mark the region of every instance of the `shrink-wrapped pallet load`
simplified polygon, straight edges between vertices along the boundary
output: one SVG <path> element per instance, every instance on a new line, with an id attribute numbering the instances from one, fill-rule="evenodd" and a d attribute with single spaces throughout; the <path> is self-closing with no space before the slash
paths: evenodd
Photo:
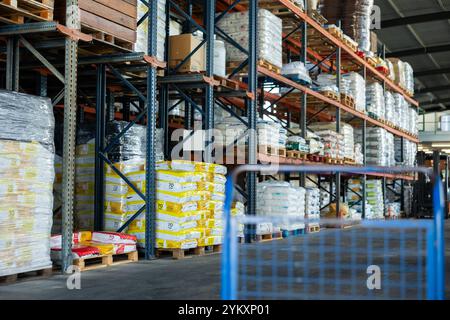
<path id="1" fill-rule="evenodd" d="M 354 98 L 355 102 L 355 106 L 356 110 L 362 112 L 366 112 L 366 82 L 362 76 L 355 72 L 350 72 L 342 75 L 341 84 L 341 93 L 342 93 Z"/>
<path id="2" fill-rule="evenodd" d="M 296 217 L 300 220 L 305 218 L 305 198 L 306 192 L 304 188 L 294 187 L 289 182 L 268 181 L 257 184 L 257 209 L 258 215 L 281 218 L 281 221 L 273 221 L 273 231 L 285 230 L 286 231 L 291 231 L 306 228 L 304 223 L 295 221 L 294 223 L 287 221 L 282 221 L 283 217 Z"/>
<path id="3" fill-rule="evenodd" d="M 370 115 L 379 119 L 385 119 L 385 97 L 383 88 L 380 83 L 376 82 L 366 85 L 366 109 L 369 114 Z"/>
<path id="4" fill-rule="evenodd" d="M 343 158 L 354 160 L 354 130 L 352 126 L 345 123 L 341 123 L 341 133 L 339 134 L 335 133 L 336 126 L 335 122 L 325 122 L 321 123 L 316 123 L 309 125 L 310 129 L 315 131 L 325 142 L 325 144 L 329 143 L 329 154 L 337 156 L 331 156 L 331 158 L 345 159 Z M 338 150 L 333 150 L 335 148 Z"/>
<path id="5" fill-rule="evenodd" d="M 53 186 L 55 173 L 54 166 L 54 123 L 53 108 L 50 99 L 12 92 L 0 91 L 0 261 L 0 276 L 50 268 L 52 264 L 50 258 L 50 234 L 52 225 L 53 203 Z"/>
<path id="6" fill-rule="evenodd" d="M 261 8 L 258 12 L 257 41 L 257 52 L 259 58 L 281 69 L 283 65 L 282 54 L 282 20 L 267 10 Z M 241 46 L 247 50 L 249 46 L 249 12 L 243 12 L 229 13 L 219 22 L 218 27 L 222 29 L 225 33 L 237 42 Z M 227 62 L 239 63 L 247 59 L 247 55 L 232 45 L 226 42 Z"/>

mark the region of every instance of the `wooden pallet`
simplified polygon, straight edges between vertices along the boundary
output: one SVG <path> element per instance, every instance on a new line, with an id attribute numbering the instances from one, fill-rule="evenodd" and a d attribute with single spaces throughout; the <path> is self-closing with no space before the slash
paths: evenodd
<path id="1" fill-rule="evenodd" d="M 258 145 L 258 151 L 259 153 L 271 156 L 279 156 L 280 154 L 280 150 L 284 150 L 285 153 L 287 151 L 284 149 L 280 149 L 276 147 L 264 145 Z M 285 155 L 286 157 L 286 154 Z"/>
<path id="2" fill-rule="evenodd" d="M 34 280 L 39 279 L 50 277 L 52 274 L 52 268 L 44 268 L 46 269 L 41 269 L 30 271 L 17 273 L 9 275 L 4 276 L 0 276 L 0 284 L 9 284 L 14 283 L 20 281 Z"/>
<path id="3" fill-rule="evenodd" d="M 343 160 L 332 158 L 327 157 L 323 157 L 323 162 L 327 164 L 343 164 L 344 162 Z"/>
<path id="4" fill-rule="evenodd" d="M 276 233 L 272 233 L 260 235 L 256 235 L 255 240 L 255 242 L 259 242 L 258 243 L 271 241 L 283 239 L 282 232 L 274 232 Z"/>
<path id="5" fill-rule="evenodd" d="M 351 165 L 356 165 L 356 163 L 354 159 L 345 158 L 344 160 L 344 164 Z"/>
<path id="6" fill-rule="evenodd" d="M 222 244 L 218 244 L 216 245 L 207 246 L 199 247 L 197 248 L 199 252 L 198 252 L 200 256 L 206 255 L 217 254 L 222 252 Z"/>
<path id="7" fill-rule="evenodd" d="M 234 91 L 238 91 L 240 90 L 240 86 L 238 82 L 227 78 L 215 75 L 214 76 L 214 80 L 218 81 L 221 87 L 229 89 Z M 220 88 L 219 86 L 219 91 L 221 91 Z"/>
<path id="8" fill-rule="evenodd" d="M 323 107 L 327 105 L 329 105 L 330 104 L 322 100 L 311 95 L 308 95 L 307 100 L 308 105 L 310 106 Z M 336 101 L 340 101 L 340 97 L 337 93 L 330 91 L 322 91 L 318 93 L 320 93 L 326 97 L 332 100 Z"/>
<path id="9" fill-rule="evenodd" d="M 0 0 L 0 22 L 11 24 L 21 24 L 25 23 L 25 20 L 28 19 L 34 22 L 53 21 L 54 4 L 54 0 Z"/>
<path id="10" fill-rule="evenodd" d="M 368 57 L 370 58 L 366 58 L 366 60 L 369 64 L 370 65 L 375 68 L 377 67 L 377 62 L 374 58 Z"/>
<path id="11" fill-rule="evenodd" d="M 73 265 L 78 266 L 81 272 L 86 271 L 93 270 L 110 266 L 117 265 L 134 262 L 138 262 L 138 254 L 137 250 L 132 252 L 123 254 L 116 254 L 104 255 L 93 257 L 77 259 L 73 259 Z"/>
<path id="12" fill-rule="evenodd" d="M 324 28 L 333 36 L 337 38 L 342 40 L 343 38 L 344 33 L 343 33 L 342 29 L 338 28 L 339 27 L 332 25 L 330 25 Z"/>
<path id="13" fill-rule="evenodd" d="M 320 232 L 320 226 L 317 222 L 317 224 L 308 224 L 306 227 L 306 233 L 316 233 Z"/>
<path id="14" fill-rule="evenodd" d="M 282 230 L 282 237 L 285 238 L 291 237 L 294 236 L 304 235 L 306 232 L 305 228 L 301 229 L 291 230 Z"/>
<path id="15" fill-rule="evenodd" d="M 341 94 L 340 97 L 341 103 L 350 108 L 355 109 L 356 107 L 355 99 L 352 97 L 345 94 Z"/>
<path id="16" fill-rule="evenodd" d="M 278 74 L 281 74 L 281 68 L 276 66 L 265 60 L 264 59 L 260 59 L 257 63 L 258 66 L 268 69 L 268 70 Z M 235 69 L 241 65 L 242 61 L 231 61 L 227 63 L 227 74 L 231 74 Z M 242 69 L 240 74 L 245 73 L 247 73 L 248 67 L 247 65 L 246 67 Z"/>

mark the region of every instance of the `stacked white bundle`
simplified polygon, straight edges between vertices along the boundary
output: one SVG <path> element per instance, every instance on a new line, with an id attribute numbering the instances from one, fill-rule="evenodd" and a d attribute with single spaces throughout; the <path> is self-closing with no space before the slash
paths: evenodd
<path id="1" fill-rule="evenodd" d="M 323 155 L 324 153 L 324 143 L 322 142 L 320 137 L 311 131 L 308 131 L 307 134 L 307 140 L 309 147 L 309 153 L 312 154 L 316 154 Z"/>
<path id="2" fill-rule="evenodd" d="M 332 148 L 335 140 L 336 142 L 337 154 L 335 158 L 342 159 L 347 158 L 353 160 L 355 156 L 354 153 L 354 130 L 352 126 L 345 123 L 341 123 L 341 131 L 339 135 L 334 131 L 336 128 L 336 122 L 330 122 L 328 123 L 324 122 L 322 123 L 315 123 L 310 125 L 309 128 L 324 139 L 325 143 L 325 149 L 327 149 L 327 141 Z M 336 139 L 337 140 L 333 139 L 334 134 L 330 134 L 331 132 L 335 133 Z M 333 152 L 330 153 L 333 154 Z"/>
<path id="3" fill-rule="evenodd" d="M 306 192 L 304 188 L 293 187 L 287 182 L 269 181 L 271 182 L 264 182 L 257 185 L 257 211 L 259 215 L 274 217 L 296 217 L 300 219 L 305 219 L 305 198 Z M 273 224 L 274 228 L 289 231 L 305 228 L 304 223 L 291 223 L 286 221 L 284 222 Z"/>
<path id="4" fill-rule="evenodd" d="M 366 213 L 366 219 L 384 219 L 384 200 L 382 184 L 382 180 L 366 180 L 366 197 L 367 201 L 371 206 L 371 210 L 370 214 Z"/>
<path id="5" fill-rule="evenodd" d="M 385 101 L 384 105 L 385 107 L 385 112 L 384 110 L 385 120 L 386 120 L 392 123 L 396 122 L 395 117 L 395 99 L 393 94 L 389 91 L 385 91 L 385 97 L 384 95 Z"/>
<path id="6" fill-rule="evenodd" d="M 330 183 L 328 182 L 322 182 L 321 184 L 320 195 L 320 199 L 321 215 L 325 215 L 330 211 L 330 207 L 329 204 L 331 203 L 330 188 Z M 335 184 L 333 184 L 333 187 L 332 194 L 335 194 L 336 189 L 335 188 Z"/>
<path id="7" fill-rule="evenodd" d="M 166 0 L 158 0 L 157 25 L 157 59 L 161 61 L 165 61 L 165 52 L 166 30 Z M 134 51 L 147 53 L 148 49 L 148 19 L 146 19 L 137 27 L 137 37 Z M 148 7 L 142 2 L 138 2 L 138 22 L 148 11 Z"/>
<path id="8" fill-rule="evenodd" d="M 330 91 L 339 94 L 339 90 L 337 86 L 337 80 L 335 75 L 324 73 L 322 73 L 317 76 L 317 80 L 315 82 L 316 85 L 312 86 L 313 90 L 321 92 L 326 91 Z M 342 88 L 341 91 L 342 93 Z"/>
<path id="9" fill-rule="evenodd" d="M 257 53 L 258 57 L 272 64 L 277 67 L 282 68 L 282 20 L 270 12 L 264 9 L 258 10 L 257 45 Z M 227 14 L 219 23 L 219 27 L 229 36 L 245 49 L 249 48 L 249 16 L 248 11 Z M 227 61 L 232 62 L 243 62 L 248 56 L 243 52 L 227 42 L 226 45 L 227 57 Z"/>
<path id="10" fill-rule="evenodd" d="M 394 124 L 399 127 L 402 128 L 406 127 L 406 122 L 405 117 L 407 106 L 408 105 L 403 95 L 396 93 L 394 93 L 395 104 L 394 105 Z"/>
<path id="11" fill-rule="evenodd" d="M 287 132 L 279 123 L 269 120 L 265 120 L 259 119 L 257 125 L 258 145 L 271 146 L 279 148 L 285 148 L 287 140 Z"/>
<path id="12" fill-rule="evenodd" d="M 407 113 L 407 117 L 406 121 L 407 125 L 404 129 L 409 132 L 413 134 L 418 135 L 418 128 L 419 116 L 416 108 L 409 105 L 408 104 Z"/>
<path id="13" fill-rule="evenodd" d="M 234 203 L 233 201 L 231 212 L 232 217 L 238 218 L 238 219 L 245 216 L 245 206 L 242 202 L 236 201 Z M 238 226 L 238 237 L 243 238 L 245 233 L 244 232 L 245 225 L 241 223 L 239 223 Z"/>
<path id="14" fill-rule="evenodd" d="M 318 188 L 306 188 L 305 207 L 305 216 L 309 221 L 313 220 L 317 220 L 320 219 L 320 189 Z"/>
<path id="15" fill-rule="evenodd" d="M 222 139 L 222 145 L 226 146 L 234 144 L 235 140 L 237 140 L 235 144 L 238 145 L 244 145 L 248 142 L 247 127 L 242 122 L 235 117 L 230 116 L 221 119 L 220 122 L 218 120 L 216 123 L 215 129 L 219 130 L 222 136 L 221 139 L 218 139 L 219 141 L 216 140 L 216 144 L 221 145 L 221 141 Z M 247 121 L 247 118 L 244 117 L 244 120 Z"/>
<path id="16" fill-rule="evenodd" d="M 400 203 L 394 202 L 390 203 L 389 202 L 386 206 L 386 217 L 392 219 L 396 219 L 400 218 L 401 214 L 401 207 Z"/>
<path id="17" fill-rule="evenodd" d="M 341 92 L 347 94 L 355 99 L 355 109 L 361 112 L 366 112 L 366 83 L 363 77 L 359 74 L 355 72 L 350 72 L 342 75 L 341 84 Z"/>
<path id="18" fill-rule="evenodd" d="M 355 146 L 355 159 L 354 159 L 356 164 L 360 164 L 360 165 L 364 164 L 364 156 L 362 150 L 362 145 L 360 143 L 356 143 Z"/>
<path id="19" fill-rule="evenodd" d="M 382 128 L 367 128 L 367 139 L 366 146 L 367 150 L 366 157 L 366 164 L 370 165 L 385 166 L 391 166 L 395 165 L 394 136 Z"/>
<path id="20" fill-rule="evenodd" d="M 50 233 L 52 225 L 53 204 L 54 162 L 54 122 L 53 109 L 50 99 L 12 92 L 0 91 L 0 276 L 14 274 L 48 268 L 52 266 L 50 258 Z"/>
<path id="21" fill-rule="evenodd" d="M 384 92 L 383 88 L 380 83 L 374 82 L 366 86 L 366 108 L 367 112 L 371 113 L 378 118 L 385 119 L 385 99 Z"/>

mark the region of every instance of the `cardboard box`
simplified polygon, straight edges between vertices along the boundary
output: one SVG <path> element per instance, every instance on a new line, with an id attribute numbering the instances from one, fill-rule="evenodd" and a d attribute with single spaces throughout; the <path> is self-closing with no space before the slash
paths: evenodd
<path id="1" fill-rule="evenodd" d="M 169 64 L 170 68 L 174 68 L 190 54 L 202 41 L 200 37 L 195 37 L 191 34 L 184 34 L 180 35 L 172 36 L 169 39 L 169 45 L 170 49 L 169 54 Z M 181 66 L 178 72 L 201 72 L 206 70 L 205 55 L 206 57 L 206 47 L 204 44 L 188 61 Z"/>

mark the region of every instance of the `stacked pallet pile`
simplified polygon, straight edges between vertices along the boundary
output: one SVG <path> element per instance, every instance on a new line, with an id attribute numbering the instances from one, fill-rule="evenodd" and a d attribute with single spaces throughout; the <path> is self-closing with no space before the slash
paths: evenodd
<path id="1" fill-rule="evenodd" d="M 0 23 L 13 24 L 22 24 L 26 22 L 36 22 L 53 21 L 54 0 L 0 0 Z"/>

